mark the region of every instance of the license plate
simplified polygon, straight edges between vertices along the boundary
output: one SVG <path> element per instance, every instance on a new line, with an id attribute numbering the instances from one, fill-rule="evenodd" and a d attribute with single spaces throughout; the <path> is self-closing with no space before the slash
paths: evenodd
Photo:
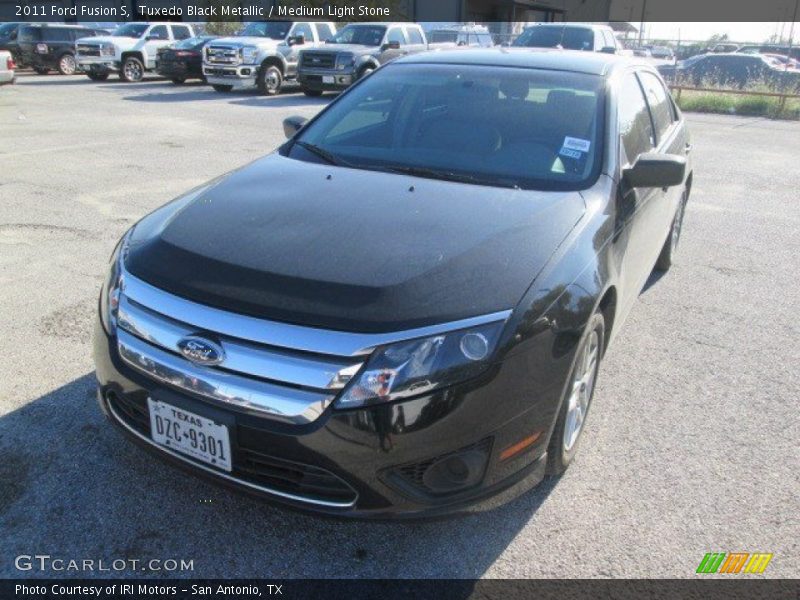
<path id="1" fill-rule="evenodd" d="M 232 468 L 229 435 L 228 428 L 207 418 L 158 400 L 148 399 L 152 439 L 158 444 L 189 456 L 229 472 Z"/>
<path id="2" fill-rule="evenodd" d="M 332 76 L 324 76 L 322 77 L 323 83 L 332 84 L 335 82 L 335 78 Z"/>

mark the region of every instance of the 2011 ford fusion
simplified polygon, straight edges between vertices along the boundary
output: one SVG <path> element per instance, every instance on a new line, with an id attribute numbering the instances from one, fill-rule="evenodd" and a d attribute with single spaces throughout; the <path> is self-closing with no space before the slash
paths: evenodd
<path id="1" fill-rule="evenodd" d="M 275 152 L 192 191 L 143 218 L 119 241 L 101 292 L 95 342 L 99 404 L 110 420 L 146 449 L 188 470 L 292 506 L 339 515 L 369 517 L 434 515 L 492 506 L 567 468 L 576 454 L 604 354 L 653 269 L 669 269 L 676 251 L 692 179 L 688 131 L 659 74 L 649 65 L 610 55 L 559 50 L 491 49 L 427 53 L 395 61 L 361 80 L 310 121 L 294 117 L 283 124 L 290 139 Z"/>

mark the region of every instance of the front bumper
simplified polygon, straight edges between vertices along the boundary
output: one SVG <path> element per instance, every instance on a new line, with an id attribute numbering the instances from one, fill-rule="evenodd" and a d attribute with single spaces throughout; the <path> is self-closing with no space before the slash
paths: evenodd
<path id="1" fill-rule="evenodd" d="M 303 88 L 318 91 L 341 91 L 346 89 L 354 82 L 356 78 L 354 73 L 343 71 L 301 68 L 298 72 L 298 80 Z"/>
<path id="2" fill-rule="evenodd" d="M 166 62 L 158 61 L 156 64 L 156 71 L 158 74 L 168 78 L 203 78 L 201 66 L 182 61 L 174 61 Z"/>
<path id="3" fill-rule="evenodd" d="M 209 84 L 216 85 L 230 85 L 237 89 L 241 89 L 252 88 L 256 86 L 256 80 L 258 69 L 257 65 L 220 66 L 209 65 L 204 63 L 202 69 L 203 74 Z"/>
<path id="4" fill-rule="evenodd" d="M 118 72 L 121 67 L 120 61 L 117 60 L 113 57 L 97 57 L 76 55 L 76 59 L 77 67 L 81 70 L 85 71 L 114 72 Z"/>
<path id="5" fill-rule="evenodd" d="M 94 346 L 99 404 L 105 415 L 133 440 L 166 461 L 217 482 L 298 509 L 333 515 L 365 518 L 424 517 L 492 508 L 538 483 L 544 475 L 546 443 L 554 415 L 549 410 L 536 410 L 537 402 L 526 402 L 534 408 L 510 420 L 505 412 L 520 405 L 512 390 L 517 386 L 502 365 L 473 382 L 414 399 L 369 408 L 341 411 L 329 406 L 321 416 L 306 425 L 287 424 L 212 403 L 196 395 L 152 380 L 127 365 L 118 354 L 116 338 L 108 336 L 97 318 Z M 228 474 L 155 444 L 150 438 L 147 398 L 152 396 L 229 425 L 233 470 Z M 474 451 L 486 453 L 486 465 L 480 480 L 469 488 L 448 494 L 431 493 L 418 475 L 432 461 L 459 451 Z M 509 460 L 500 460 L 500 453 L 534 431 L 542 432 L 536 443 Z M 320 485 L 304 489 L 305 478 Z M 501 397 L 506 410 L 497 408 Z M 252 465 L 260 460 L 260 473 Z"/>

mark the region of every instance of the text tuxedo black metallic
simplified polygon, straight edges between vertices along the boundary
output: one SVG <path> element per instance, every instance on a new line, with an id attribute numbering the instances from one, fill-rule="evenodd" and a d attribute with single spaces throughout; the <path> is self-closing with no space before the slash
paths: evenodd
<path id="1" fill-rule="evenodd" d="M 576 452 L 602 356 L 654 267 L 670 267 L 692 181 L 686 124 L 651 66 L 600 53 L 495 49 L 429 53 L 395 61 L 363 79 L 310 121 L 286 119 L 289 140 L 278 151 L 165 205 L 138 222 L 116 247 L 101 295 L 95 342 L 99 403 L 113 423 L 154 453 L 192 471 L 299 508 L 346 516 L 372 517 L 437 515 L 492 505 L 566 469 Z"/>

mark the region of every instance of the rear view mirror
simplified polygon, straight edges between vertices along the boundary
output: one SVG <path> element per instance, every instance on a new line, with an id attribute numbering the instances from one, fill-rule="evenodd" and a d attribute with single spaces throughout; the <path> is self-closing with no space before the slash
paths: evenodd
<path id="1" fill-rule="evenodd" d="M 298 45 L 305 45 L 305 34 L 300 34 L 295 36 L 290 36 L 287 41 L 289 46 Z"/>
<path id="2" fill-rule="evenodd" d="M 616 54 L 616 48 L 612 46 L 607 46 L 602 48 L 601 48 L 600 52 L 610 54 Z"/>
<path id="3" fill-rule="evenodd" d="M 283 127 L 286 138 L 290 139 L 307 123 L 308 119 L 301 116 L 292 116 L 283 120 Z"/>
<path id="4" fill-rule="evenodd" d="M 686 164 L 686 158 L 677 155 L 653 153 L 642 153 L 636 160 L 633 165 L 623 171 L 623 178 L 633 188 L 664 188 L 682 184 L 685 178 Z"/>

